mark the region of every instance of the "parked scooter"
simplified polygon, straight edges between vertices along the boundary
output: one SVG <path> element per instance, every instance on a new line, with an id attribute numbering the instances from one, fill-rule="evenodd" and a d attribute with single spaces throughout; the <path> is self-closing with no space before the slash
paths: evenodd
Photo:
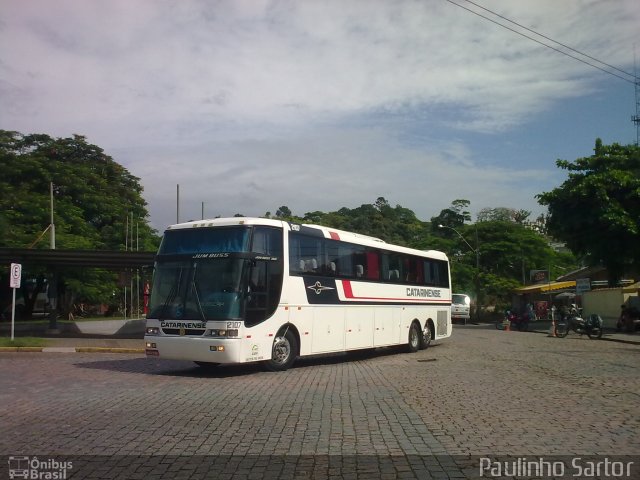
<path id="1" fill-rule="evenodd" d="M 603 332 L 603 323 L 602 319 L 599 315 L 595 314 L 590 315 L 587 319 L 583 319 L 575 309 L 572 309 L 568 316 L 558 322 L 556 326 L 556 337 L 563 338 L 567 336 L 570 330 L 580 334 L 580 335 L 587 334 L 590 339 L 601 339 Z"/>

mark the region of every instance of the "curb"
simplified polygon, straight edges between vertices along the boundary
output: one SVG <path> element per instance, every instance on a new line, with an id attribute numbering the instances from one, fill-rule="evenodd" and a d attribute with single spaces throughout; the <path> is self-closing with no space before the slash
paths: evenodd
<path id="1" fill-rule="evenodd" d="M 30 352 L 47 353 L 137 353 L 144 354 L 146 349 L 140 348 L 121 348 L 99 347 L 0 347 L 0 353 Z"/>

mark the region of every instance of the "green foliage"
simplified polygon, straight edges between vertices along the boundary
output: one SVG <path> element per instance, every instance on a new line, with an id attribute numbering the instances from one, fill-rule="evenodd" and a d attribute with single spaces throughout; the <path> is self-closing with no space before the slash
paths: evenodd
<path id="1" fill-rule="evenodd" d="M 576 255 L 583 256 L 590 265 L 603 265 L 609 270 L 610 280 L 616 282 L 624 273 L 640 272 L 640 147 L 632 145 L 624 146 L 618 144 L 604 145 L 597 139 L 593 156 L 578 159 L 573 162 L 558 159 L 557 166 L 568 171 L 568 178 L 561 186 L 537 196 L 540 204 L 548 206 L 549 214 L 547 225 L 549 233 L 566 244 Z"/>
<path id="2" fill-rule="evenodd" d="M 289 218 L 293 215 L 292 214 L 291 210 L 286 206 L 282 206 L 276 210 L 276 217 L 279 218 Z"/>
<path id="3" fill-rule="evenodd" d="M 468 210 L 465 210 L 471 205 L 468 200 L 461 199 L 453 200 L 451 207 L 441 211 L 439 215 L 431 218 L 431 223 L 436 226 L 441 225 L 452 228 L 458 228 L 463 226 L 467 222 L 471 221 L 471 216 Z"/>
<path id="4" fill-rule="evenodd" d="M 530 270 L 545 270 L 552 266 L 575 266 L 575 259 L 569 254 L 557 252 L 550 248 L 547 239 L 535 231 L 513 221 L 496 220 L 479 222 L 456 229 L 459 235 L 446 228 L 447 233 L 453 233 L 444 244 L 439 244 L 438 248 L 444 250 L 450 257 L 454 290 L 471 294 L 475 297 L 479 297 L 482 304 L 496 304 L 509 303 L 512 290 L 517 287 L 528 283 Z M 475 267 L 479 262 L 479 270 Z"/>
<path id="5" fill-rule="evenodd" d="M 374 204 L 364 204 L 354 209 L 342 208 L 336 212 L 326 213 L 317 211 L 306 213 L 302 219 L 303 222 L 328 226 L 338 229 L 355 232 L 376 237 L 388 242 L 418 248 L 422 248 L 426 245 L 425 238 L 428 234 L 428 230 L 425 224 L 417 219 L 414 212 L 399 205 L 392 207 L 386 199 L 379 197 Z"/>
<path id="6" fill-rule="evenodd" d="M 531 212 L 526 210 L 518 210 L 502 207 L 496 208 L 485 208 L 481 209 L 477 216 L 477 221 L 481 222 L 486 221 L 511 221 L 519 224 L 523 224 L 531 214 Z"/>
<path id="7" fill-rule="evenodd" d="M 6 227 L 0 231 L 0 247 L 30 247 L 50 222 L 50 182 L 54 189 L 54 222 L 56 226 L 56 247 L 63 249 L 98 249 L 119 250 L 125 248 L 126 226 L 131 219 L 137 224 L 140 250 L 154 250 L 158 243 L 158 237 L 148 224 L 148 215 L 139 180 L 96 146 L 88 143 L 84 137 L 75 134 L 72 138 L 53 138 L 41 134 L 25 135 L 15 132 L 0 130 L 0 167 L 3 173 L 0 179 L 0 226 Z M 45 240 L 35 248 L 49 246 Z"/>
<path id="8" fill-rule="evenodd" d="M 140 251 L 155 251 L 160 239 L 148 223 L 148 215 L 139 180 L 97 146 L 87 143 L 84 136 L 75 135 L 71 138 L 53 138 L 43 134 L 26 135 L 0 129 L 0 247 L 37 248 L 49 248 L 49 235 L 42 235 L 51 222 L 50 186 L 53 182 L 54 218 L 57 249 L 70 249 L 123 250 L 135 243 Z M 115 273 L 106 271 L 68 268 L 59 270 L 60 278 L 58 288 L 65 311 L 77 300 L 108 303 L 117 287 Z M 32 268 L 23 275 L 37 280 L 32 291 L 23 290 L 26 314 L 30 314 L 36 296 L 44 287 L 44 270 Z"/>

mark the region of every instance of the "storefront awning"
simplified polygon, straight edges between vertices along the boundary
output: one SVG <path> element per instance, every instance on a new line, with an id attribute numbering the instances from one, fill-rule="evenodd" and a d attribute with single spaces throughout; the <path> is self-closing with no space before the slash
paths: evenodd
<path id="1" fill-rule="evenodd" d="M 520 294 L 543 293 L 566 289 L 571 288 L 575 289 L 576 283 L 575 279 L 574 281 L 566 281 L 532 285 L 515 289 L 513 293 Z"/>

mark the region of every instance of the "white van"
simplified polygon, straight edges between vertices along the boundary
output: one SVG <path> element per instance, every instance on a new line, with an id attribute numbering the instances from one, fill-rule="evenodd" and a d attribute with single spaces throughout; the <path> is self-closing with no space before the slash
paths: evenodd
<path id="1" fill-rule="evenodd" d="M 451 317 L 452 323 L 457 320 L 462 320 L 463 324 L 466 325 L 467 321 L 470 320 L 470 306 L 471 300 L 469 296 L 465 294 L 458 294 L 454 293 L 452 296 L 451 313 Z"/>

